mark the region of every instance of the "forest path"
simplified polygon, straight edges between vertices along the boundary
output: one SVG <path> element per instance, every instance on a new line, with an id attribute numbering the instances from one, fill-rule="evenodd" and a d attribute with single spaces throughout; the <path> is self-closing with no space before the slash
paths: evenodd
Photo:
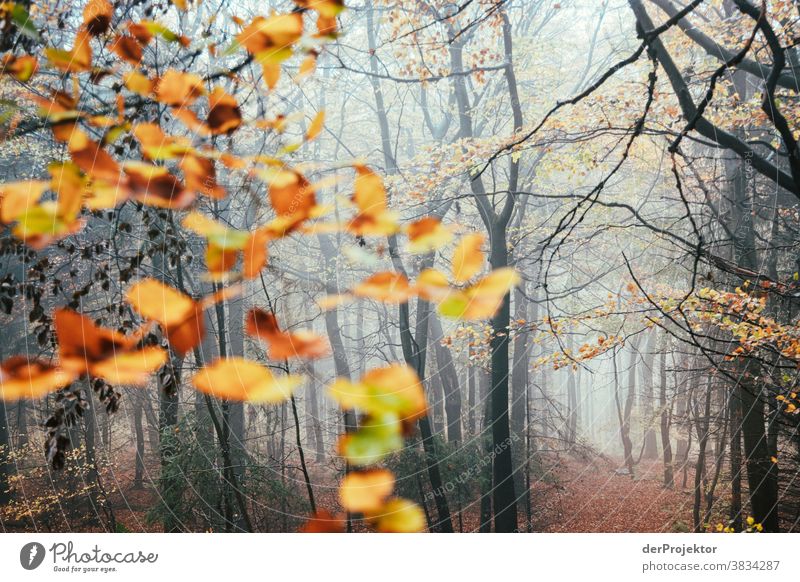
<path id="1" fill-rule="evenodd" d="M 635 468 L 635 478 L 615 472 L 623 464 L 614 460 L 599 460 L 584 463 L 573 458 L 562 456 L 551 465 L 548 474 L 532 485 L 532 518 L 534 531 L 555 532 L 669 532 L 692 531 L 693 471 L 687 471 L 687 489 L 681 488 L 684 473 L 676 472 L 676 488 L 671 490 L 663 487 L 663 465 L 661 461 L 642 460 Z"/>

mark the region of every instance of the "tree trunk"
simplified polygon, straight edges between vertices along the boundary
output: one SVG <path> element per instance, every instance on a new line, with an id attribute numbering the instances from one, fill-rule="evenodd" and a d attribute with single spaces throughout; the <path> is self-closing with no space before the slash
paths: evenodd
<path id="1" fill-rule="evenodd" d="M 664 486 L 670 489 L 674 488 L 673 458 L 670 434 L 671 414 L 672 407 L 671 398 L 668 406 L 667 389 L 667 380 L 666 355 L 669 344 L 666 334 L 663 343 L 662 341 L 660 364 L 659 402 L 661 411 L 660 416 L 661 439 L 663 455 L 664 477 Z"/>
<path id="2" fill-rule="evenodd" d="M 431 339 L 434 348 L 438 370 L 438 374 L 444 387 L 445 410 L 447 422 L 447 437 L 449 442 L 458 443 L 462 440 L 461 418 L 462 414 L 462 400 L 461 389 L 459 385 L 458 374 L 450 349 L 442 344 L 443 332 L 440 320 L 435 313 L 431 313 L 429 320 Z"/>
<path id="3" fill-rule="evenodd" d="M 6 505 L 11 499 L 11 495 L 9 491 L 9 480 L 13 471 L 12 465 L 8 461 L 11 446 L 10 439 L 10 434 L 8 424 L 8 418 L 6 405 L 4 400 L 0 399 L 0 505 Z"/>

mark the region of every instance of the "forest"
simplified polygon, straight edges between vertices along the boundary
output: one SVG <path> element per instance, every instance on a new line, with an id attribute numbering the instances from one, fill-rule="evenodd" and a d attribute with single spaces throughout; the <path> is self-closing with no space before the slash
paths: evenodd
<path id="1" fill-rule="evenodd" d="M 800 3 L 785 0 L 0 0 L 0 527 L 5 532 L 636 532 L 750 533 L 800 531 Z"/>

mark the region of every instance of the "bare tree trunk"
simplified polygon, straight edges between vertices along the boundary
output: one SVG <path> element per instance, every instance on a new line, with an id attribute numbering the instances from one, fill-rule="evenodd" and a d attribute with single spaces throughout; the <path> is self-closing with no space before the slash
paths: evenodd
<path id="1" fill-rule="evenodd" d="M 670 433 L 672 402 L 671 398 L 668 406 L 667 391 L 667 379 L 666 356 L 668 345 L 668 339 L 665 334 L 661 349 L 660 365 L 659 402 L 661 411 L 660 418 L 661 439 L 663 455 L 664 475 L 664 486 L 670 489 L 674 488 L 674 482 L 673 459 Z"/>
<path id="2" fill-rule="evenodd" d="M 13 472 L 12 464 L 8 461 L 11 446 L 7 410 L 6 405 L 4 400 L 0 399 L 0 505 L 6 505 L 11 499 L 11 495 L 9 491 L 9 480 Z"/>
<path id="3" fill-rule="evenodd" d="M 306 413 L 310 418 L 307 427 L 308 439 L 312 441 L 315 454 L 315 459 L 318 464 L 323 464 L 325 461 L 325 447 L 322 429 L 322 422 L 320 414 L 319 397 L 318 391 L 319 387 L 317 383 L 316 372 L 313 362 L 308 362 L 308 375 L 309 379 L 306 390 Z"/>
<path id="4" fill-rule="evenodd" d="M 145 447 L 144 442 L 143 415 L 143 411 L 142 394 L 137 390 L 132 398 L 133 402 L 133 415 L 135 438 L 136 455 L 135 462 L 135 473 L 133 487 L 140 490 L 143 486 L 143 476 L 145 467 L 144 462 Z"/>
<path id="5" fill-rule="evenodd" d="M 458 373 L 450 350 L 442 344 L 443 332 L 439 318 L 435 313 L 431 313 L 429 320 L 431 339 L 435 351 L 438 373 L 444 388 L 445 410 L 447 421 L 447 436 L 449 442 L 459 443 L 462 439 L 461 419 L 462 413 L 462 397 L 458 379 Z"/>
<path id="6" fill-rule="evenodd" d="M 644 439 L 643 458 L 648 459 L 656 459 L 658 456 L 658 451 L 656 435 L 654 427 L 655 423 L 654 410 L 653 370 L 656 353 L 655 347 L 657 344 L 655 333 L 651 332 L 648 339 L 642 363 L 641 377 L 644 390 L 642 396 L 642 410 L 646 424 L 643 437 Z"/>
<path id="7" fill-rule="evenodd" d="M 473 349 L 470 345 L 467 352 L 468 356 L 468 361 L 466 366 L 468 382 L 468 408 L 467 429 L 469 434 L 473 435 L 477 434 L 477 425 L 476 421 L 477 417 L 476 411 L 477 403 L 477 385 L 476 375 L 477 377 L 476 367 L 473 363 Z"/>
<path id="8" fill-rule="evenodd" d="M 710 430 L 711 402 L 712 392 L 710 378 L 705 393 L 705 404 L 701 415 L 696 400 L 694 408 L 695 422 L 698 439 L 698 446 L 699 450 L 695 467 L 694 493 L 693 514 L 694 532 L 699 533 L 703 531 L 703 525 L 700 514 L 701 508 L 701 497 L 705 488 L 704 485 L 707 481 L 706 474 L 706 448 Z"/>
<path id="9" fill-rule="evenodd" d="M 623 446 L 624 461 L 629 474 L 633 479 L 634 473 L 634 464 L 632 448 L 632 443 L 630 437 L 630 419 L 633 397 L 635 389 L 635 366 L 637 354 L 636 345 L 632 345 L 630 355 L 628 377 L 628 393 L 625 400 L 624 407 L 621 401 L 619 386 L 620 383 L 615 350 L 612 360 L 614 369 L 615 381 L 615 400 L 617 411 L 621 441 Z"/>
<path id="10" fill-rule="evenodd" d="M 17 401 L 17 445 L 19 448 L 26 446 L 29 440 L 28 421 L 28 403 L 25 399 Z"/>

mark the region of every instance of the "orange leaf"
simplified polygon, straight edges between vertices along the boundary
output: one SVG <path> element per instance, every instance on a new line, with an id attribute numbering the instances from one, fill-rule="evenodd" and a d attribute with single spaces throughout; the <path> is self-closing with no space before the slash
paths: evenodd
<path id="1" fill-rule="evenodd" d="M 371 276 L 357 285 L 352 291 L 354 295 L 388 303 L 405 303 L 414 293 L 406 277 L 402 274 L 391 272 L 382 272 Z"/>
<path id="2" fill-rule="evenodd" d="M 87 134 L 80 130 L 75 130 L 70 136 L 68 144 L 71 158 L 80 169 L 94 178 L 114 183 L 118 181 L 120 176 L 119 164 L 96 142 L 90 139 Z"/>
<path id="3" fill-rule="evenodd" d="M 180 180 L 169 172 L 165 167 L 152 165 L 140 162 L 125 162 L 123 169 L 128 179 L 127 183 L 131 196 L 144 204 L 160 208 L 182 209 L 188 207 L 195 199 L 194 193 L 184 187 Z"/>
<path id="4" fill-rule="evenodd" d="M 205 93 L 202 78 L 197 75 L 190 73 L 184 73 L 170 68 L 158 81 L 156 88 L 156 93 L 158 101 L 168 105 L 181 107 L 192 104 L 197 98 Z"/>
<path id="5" fill-rule="evenodd" d="M 269 359 L 280 360 L 296 357 L 312 359 L 322 357 L 329 352 L 327 342 L 321 337 L 311 332 L 303 331 L 288 333 L 280 330 L 274 314 L 260 309 L 252 309 L 248 314 L 246 320 L 246 330 L 248 334 L 269 344 Z"/>
<path id="6" fill-rule="evenodd" d="M 140 315 L 147 319 L 156 321 L 163 327 L 172 348 L 181 355 L 192 349 L 200 343 L 205 331 L 202 314 L 203 307 L 184 294 L 154 279 L 144 279 L 131 286 L 126 295 L 127 300 Z"/>
<path id="7" fill-rule="evenodd" d="M 65 309 L 58 309 L 54 314 L 54 322 L 62 367 L 68 371 L 79 375 L 86 373 L 103 378 L 113 383 L 117 381 L 130 384 L 142 384 L 147 382 L 148 376 L 162 365 L 167 355 L 158 347 L 139 348 L 142 332 L 127 336 L 110 329 L 99 327 L 88 318 L 76 312 Z"/>
<path id="8" fill-rule="evenodd" d="M 105 33 L 109 28 L 113 14 L 113 7 L 108 0 L 89 0 L 84 9 L 83 14 L 83 22 L 86 29 L 92 36 L 99 36 Z"/>
<path id="9" fill-rule="evenodd" d="M 27 181 L 17 182 L 0 185 L 0 222 L 5 223 L 11 223 L 38 203 L 42 195 L 48 188 L 49 182 L 41 180 L 29 180 Z"/>
<path id="10" fill-rule="evenodd" d="M 409 250 L 415 253 L 426 253 L 439 249 L 448 243 L 452 238 L 452 233 L 450 229 L 441 224 L 441 221 L 435 217 L 429 216 L 418 220 L 409 225 L 406 231 L 410 241 Z"/>
<path id="11" fill-rule="evenodd" d="M 184 174 L 187 190 L 212 198 L 219 200 L 225 198 L 227 194 L 224 188 L 217 182 L 216 175 L 216 171 L 213 159 L 199 156 L 192 154 L 187 154 L 181 159 L 180 166 Z"/>
<path id="12" fill-rule="evenodd" d="M 288 14 L 277 14 L 267 18 L 258 16 L 236 37 L 239 44 L 245 47 L 247 51 L 254 55 L 263 52 L 288 48 L 302 36 L 303 28 L 302 13 L 290 13 Z"/>
<path id="13" fill-rule="evenodd" d="M 143 55 L 143 48 L 133 36 L 127 35 L 118 35 L 111 48 L 112 51 L 125 61 L 133 65 L 137 65 L 141 62 Z"/>
<path id="14" fill-rule="evenodd" d="M 345 530 L 345 519 L 341 516 L 335 516 L 325 510 L 319 510 L 307 520 L 305 524 L 299 530 L 304 533 L 343 533 Z"/>
<path id="15" fill-rule="evenodd" d="M 343 409 L 358 409 L 377 417 L 386 413 L 396 415 L 405 422 L 417 419 L 425 413 L 427 405 L 423 389 L 418 376 L 412 368 L 403 364 L 396 364 L 370 370 L 356 383 L 339 378 L 329 388 L 329 393 Z"/>
<path id="16" fill-rule="evenodd" d="M 0 400 L 7 401 L 14 401 L 24 399 L 37 399 L 66 386 L 76 379 L 77 375 L 39 360 L 29 360 L 23 356 L 13 356 L 0 363 Z"/>
<path id="17" fill-rule="evenodd" d="M 0 74 L 9 74 L 13 76 L 20 82 L 26 82 L 35 74 L 38 69 L 38 62 L 35 57 L 26 55 L 18 57 L 10 53 L 4 55 L 0 60 Z"/>

